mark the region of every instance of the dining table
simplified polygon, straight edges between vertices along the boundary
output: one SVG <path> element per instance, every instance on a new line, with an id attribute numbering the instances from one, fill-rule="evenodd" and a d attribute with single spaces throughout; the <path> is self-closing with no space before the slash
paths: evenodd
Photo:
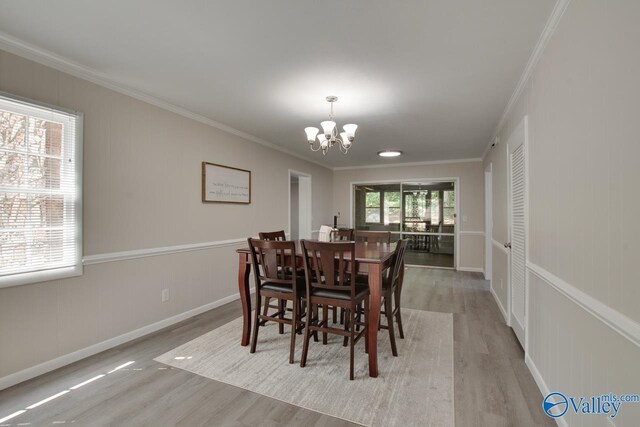
<path id="1" fill-rule="evenodd" d="M 355 242 L 355 271 L 359 274 L 366 274 L 368 278 L 368 284 L 370 292 L 369 305 L 369 317 L 367 347 L 370 377 L 378 377 L 377 349 L 378 327 L 380 317 L 383 275 L 390 266 L 396 243 L 377 243 Z M 249 345 L 252 323 L 251 296 L 250 285 L 251 261 L 250 250 L 248 246 L 236 250 L 238 257 L 238 284 L 243 316 L 243 322 L 241 342 L 242 347 Z M 304 264 L 303 253 L 299 239 L 296 243 L 296 268 L 303 268 Z M 401 268 L 401 276 L 405 268 Z"/>

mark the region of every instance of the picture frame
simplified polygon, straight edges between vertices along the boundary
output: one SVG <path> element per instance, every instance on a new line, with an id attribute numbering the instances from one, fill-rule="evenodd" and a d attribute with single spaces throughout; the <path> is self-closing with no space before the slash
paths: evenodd
<path id="1" fill-rule="evenodd" d="M 251 204 L 251 172 L 252 171 L 223 165 L 202 161 L 202 203 L 218 203 L 247 204 Z"/>

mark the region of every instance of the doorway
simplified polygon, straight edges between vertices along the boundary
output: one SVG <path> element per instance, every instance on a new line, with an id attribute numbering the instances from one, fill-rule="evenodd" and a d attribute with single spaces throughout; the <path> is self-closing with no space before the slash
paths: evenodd
<path id="1" fill-rule="evenodd" d="M 456 180 L 435 181 L 431 180 L 414 180 L 402 182 L 353 184 L 352 205 L 354 230 L 391 231 L 393 240 L 404 239 L 410 241 L 404 258 L 407 265 L 454 269 L 456 265 L 457 236 L 456 229 L 457 207 Z"/>
<path id="2" fill-rule="evenodd" d="M 310 239 L 312 236 L 312 186 L 311 175 L 293 170 L 289 170 L 288 184 L 289 200 L 289 225 L 288 227 L 290 239 L 294 240 L 301 239 Z"/>

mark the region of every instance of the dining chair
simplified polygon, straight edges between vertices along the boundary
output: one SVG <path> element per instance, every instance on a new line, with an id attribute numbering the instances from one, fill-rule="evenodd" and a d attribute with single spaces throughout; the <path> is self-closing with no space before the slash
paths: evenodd
<path id="1" fill-rule="evenodd" d="M 333 229 L 331 233 L 331 237 L 330 241 L 336 242 L 341 241 L 354 241 L 354 229 L 348 229 L 345 228 L 341 229 Z M 338 320 L 337 307 L 333 307 L 332 310 L 333 318 L 333 322 L 337 323 Z M 344 321 L 344 314 L 341 308 L 340 315 L 340 323 L 342 324 Z"/>
<path id="2" fill-rule="evenodd" d="M 277 241 L 285 241 L 286 239 L 286 235 L 284 230 L 279 230 L 281 231 L 267 232 L 259 232 L 259 236 L 260 240 Z"/>
<path id="3" fill-rule="evenodd" d="M 398 327 L 400 338 L 404 339 L 401 312 L 402 270 L 404 267 L 404 257 L 408 242 L 408 240 L 399 240 L 393 253 L 388 274 L 383 282 L 382 295 L 381 313 L 387 319 L 387 325 L 382 325 L 381 321 L 378 326 L 379 329 L 388 329 L 393 356 L 398 356 L 394 330 L 394 316 Z"/>
<path id="4" fill-rule="evenodd" d="M 385 243 L 389 244 L 391 241 L 391 232 L 387 231 L 369 231 L 355 230 L 355 242 L 380 243 Z"/>
<path id="5" fill-rule="evenodd" d="M 333 242 L 342 241 L 354 241 L 354 229 L 336 229 L 338 230 L 333 230 L 332 235 L 331 237 Z"/>
<path id="6" fill-rule="evenodd" d="M 286 241 L 286 235 L 284 230 L 278 230 L 280 231 L 266 232 L 259 232 L 259 236 L 260 240 L 275 241 Z M 266 296 L 265 300 L 264 309 L 263 315 L 267 316 L 269 308 L 282 309 L 278 306 L 270 306 L 270 298 Z M 280 328 L 280 334 L 284 330 L 282 325 L 278 327 Z"/>
<path id="7" fill-rule="evenodd" d="M 303 276 L 298 276 L 295 267 L 296 258 L 295 253 L 295 241 L 275 241 L 261 240 L 248 238 L 255 281 L 255 314 L 251 340 L 250 353 L 254 353 L 256 350 L 259 328 L 269 321 L 277 322 L 279 326 L 279 333 L 283 333 L 284 324 L 291 325 L 290 348 L 289 363 L 294 363 L 295 341 L 297 332 L 302 328 L 302 315 L 301 300 L 304 293 L 305 281 Z M 279 310 L 271 315 L 261 314 L 262 296 L 277 299 Z M 291 318 L 284 317 L 287 312 L 286 305 L 287 301 L 292 301 L 293 305 Z"/>
<path id="8" fill-rule="evenodd" d="M 310 337 L 313 332 L 323 332 L 323 344 L 327 344 L 327 333 L 340 335 L 348 339 L 350 347 L 350 380 L 354 380 L 354 351 L 356 342 L 363 336 L 368 340 L 369 303 L 369 287 L 355 282 L 355 242 L 315 242 L 303 240 L 302 245 L 305 268 L 306 298 L 309 307 L 306 312 L 301 363 L 301 367 L 305 367 L 307 359 Z M 343 329 L 328 326 L 328 307 L 339 307 L 345 310 L 346 318 Z M 358 307 L 363 303 L 364 317 L 364 323 L 357 322 L 356 318 Z M 317 309 L 322 305 L 323 315 L 321 320 Z M 361 326 L 361 331 L 356 331 L 356 325 Z"/>

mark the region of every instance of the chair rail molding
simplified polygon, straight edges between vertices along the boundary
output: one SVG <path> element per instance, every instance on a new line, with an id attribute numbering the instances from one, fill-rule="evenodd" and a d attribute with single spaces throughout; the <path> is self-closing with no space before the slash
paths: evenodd
<path id="1" fill-rule="evenodd" d="M 504 246 L 504 244 L 494 239 L 492 239 L 492 244 L 502 252 L 508 255 L 509 253 L 508 249 Z"/>
<path id="2" fill-rule="evenodd" d="M 473 231 L 461 230 L 458 232 L 462 235 L 478 235 L 483 236 L 485 235 L 484 231 Z"/>
<path id="3" fill-rule="evenodd" d="M 239 245 L 247 242 L 245 237 L 240 239 L 234 239 L 206 242 L 160 247 L 126 251 L 105 253 L 102 254 L 90 255 L 83 257 L 83 265 L 89 265 L 148 257 L 174 254 L 178 253 L 203 250 Z"/>
<path id="4" fill-rule="evenodd" d="M 529 273 L 535 275 L 547 283 L 576 304 L 640 348 L 640 324 L 631 319 L 622 313 L 605 304 L 532 262 L 528 261 L 526 265 Z"/>

